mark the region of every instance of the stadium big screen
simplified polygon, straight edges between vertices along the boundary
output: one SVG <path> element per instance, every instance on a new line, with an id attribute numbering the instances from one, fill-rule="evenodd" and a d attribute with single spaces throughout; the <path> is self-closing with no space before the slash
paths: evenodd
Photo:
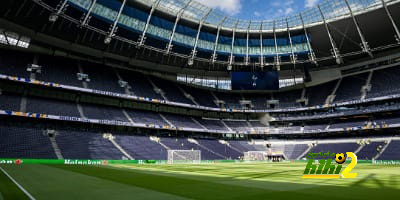
<path id="1" fill-rule="evenodd" d="M 232 86 L 232 90 L 278 90 L 279 88 L 279 75 L 277 71 L 267 71 L 265 72 L 232 72 L 231 77 Z"/>

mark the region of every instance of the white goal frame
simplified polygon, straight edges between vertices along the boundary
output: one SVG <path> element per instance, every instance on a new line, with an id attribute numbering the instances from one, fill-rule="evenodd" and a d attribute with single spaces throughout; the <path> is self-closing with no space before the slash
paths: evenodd
<path id="1" fill-rule="evenodd" d="M 201 151 L 199 150 L 168 150 L 168 158 L 167 163 L 170 164 L 200 164 L 201 162 Z"/>
<path id="2" fill-rule="evenodd" d="M 248 152 L 244 152 L 244 160 L 247 161 L 264 161 L 268 160 L 268 153 L 265 151 L 246 151 Z"/>

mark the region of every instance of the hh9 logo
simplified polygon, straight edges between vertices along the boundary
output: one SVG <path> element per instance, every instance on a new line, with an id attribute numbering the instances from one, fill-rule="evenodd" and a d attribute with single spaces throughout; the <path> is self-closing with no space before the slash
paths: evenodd
<path id="1" fill-rule="evenodd" d="M 323 159 L 319 160 L 319 165 L 313 164 L 314 160 L 315 159 L 310 159 L 307 164 L 303 174 L 303 178 L 322 178 L 326 179 L 339 178 L 356 178 L 357 174 L 358 173 L 350 173 L 351 170 L 356 166 L 357 162 L 357 156 L 352 152 L 347 152 L 347 157 L 351 157 L 351 161 L 349 165 L 345 168 L 341 174 L 340 173 L 342 169 L 342 164 L 346 162 L 346 158 L 343 153 L 337 154 L 336 153 L 335 161 L 340 165 L 335 165 L 331 164 L 333 160 L 334 159 L 326 159 L 328 160 Z"/>

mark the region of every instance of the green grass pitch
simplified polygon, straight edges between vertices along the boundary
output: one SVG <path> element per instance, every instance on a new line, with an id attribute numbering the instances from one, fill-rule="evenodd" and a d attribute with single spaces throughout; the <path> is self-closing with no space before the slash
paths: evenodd
<path id="1" fill-rule="evenodd" d="M 352 172 L 358 173 L 357 179 L 301 179 L 306 163 L 259 163 L 255 164 L 237 163 L 225 164 L 179 165 L 124 165 L 100 166 L 33 165 L 0 165 L 0 166 L 36 199 L 146 199 L 263 199 L 337 199 L 400 199 L 400 166 L 382 166 L 366 164 L 358 164 Z M 6 176 L 0 172 L 0 199 L 27 199 L 26 195 Z"/>

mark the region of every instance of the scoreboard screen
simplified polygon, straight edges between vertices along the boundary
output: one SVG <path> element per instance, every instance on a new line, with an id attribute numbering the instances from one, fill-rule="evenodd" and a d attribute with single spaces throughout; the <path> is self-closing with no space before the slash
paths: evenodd
<path id="1" fill-rule="evenodd" d="M 232 90 L 279 90 L 279 75 L 277 71 L 267 71 L 265 72 L 232 72 L 231 76 Z"/>

